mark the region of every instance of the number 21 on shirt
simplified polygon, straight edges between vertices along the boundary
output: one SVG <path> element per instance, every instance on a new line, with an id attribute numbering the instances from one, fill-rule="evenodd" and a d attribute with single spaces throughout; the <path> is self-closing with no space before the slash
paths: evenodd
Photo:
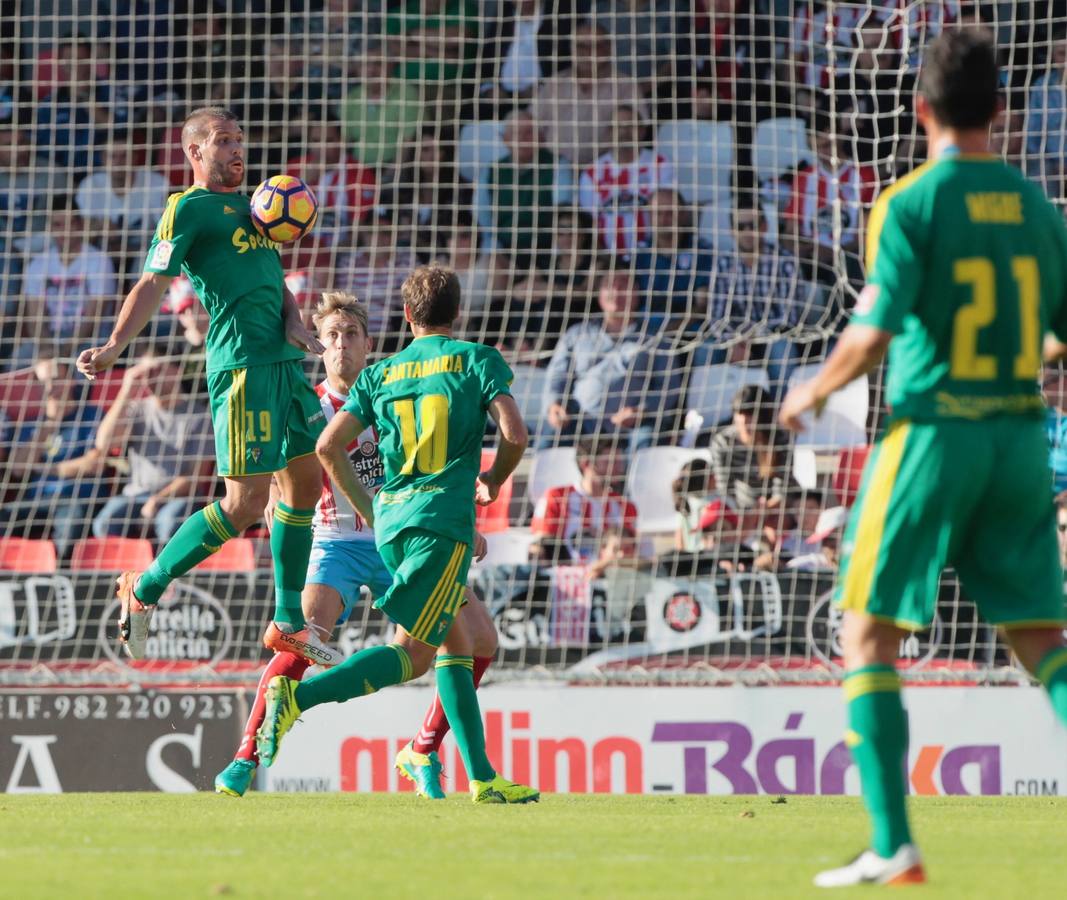
<path id="1" fill-rule="evenodd" d="M 416 467 L 420 474 L 431 475 L 442 471 L 447 463 L 449 406 L 447 396 L 439 394 L 429 394 L 418 398 L 418 416 L 416 421 L 416 400 L 408 399 L 394 401 L 393 408 L 400 425 L 400 434 L 406 460 L 399 474 L 406 475 L 415 474 Z"/>
<path id="2" fill-rule="evenodd" d="M 996 273 L 993 261 L 983 256 L 955 260 L 953 271 L 954 283 L 971 287 L 971 301 L 958 309 L 954 319 L 950 374 L 953 379 L 976 381 L 997 379 L 998 360 L 995 355 L 978 353 L 979 332 L 994 324 L 997 314 Z M 1012 275 L 1018 290 L 1020 333 L 1020 349 L 1014 360 L 1013 374 L 1016 379 L 1036 379 L 1040 368 L 1040 281 L 1037 260 L 1032 256 L 1013 256 L 1011 260 Z"/>

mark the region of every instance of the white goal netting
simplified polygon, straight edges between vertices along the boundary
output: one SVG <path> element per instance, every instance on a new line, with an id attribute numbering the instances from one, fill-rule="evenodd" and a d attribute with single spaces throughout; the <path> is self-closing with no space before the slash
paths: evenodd
<path id="1" fill-rule="evenodd" d="M 0 682 L 247 681 L 262 657 L 257 637 L 270 614 L 272 589 L 266 531 L 255 527 L 207 569 L 181 580 L 164 600 L 148 664 L 133 668 L 114 651 L 111 571 L 138 565 L 197 507 L 218 494 L 209 435 L 203 352 L 207 321 L 188 282 L 177 279 L 162 310 L 112 374 L 89 385 L 71 371 L 77 351 L 106 336 L 168 196 L 191 179 L 177 140 L 184 115 L 199 104 L 225 104 L 239 116 L 246 135 L 247 190 L 280 171 L 300 175 L 318 195 L 321 215 L 312 236 L 283 250 L 290 288 L 308 309 L 324 289 L 351 290 L 369 305 L 377 355 L 405 341 L 398 286 L 416 264 L 437 260 L 456 268 L 464 289 L 461 335 L 499 347 L 515 371 L 514 391 L 532 432 L 531 451 L 500 501 L 480 518 L 491 552 L 471 575 L 499 630 L 498 677 L 687 681 L 836 679 L 836 618 L 828 603 L 841 526 L 881 413 L 879 378 L 854 383 L 795 441 L 774 428 L 776 401 L 824 357 L 862 284 L 865 217 L 878 191 L 925 159 L 911 104 L 922 47 L 944 28 L 981 22 L 994 30 L 1001 51 L 1005 112 L 995 127 L 995 147 L 1062 203 L 1067 130 L 1067 2 L 734 0 L 392 0 L 57 2 L 0 2 Z M 901 648 L 915 676 L 968 681 L 1020 678 L 1005 649 L 946 573 L 934 628 Z M 335 637 L 348 652 L 387 637 L 387 623 L 364 604 Z M 322 380 L 321 363 L 309 359 L 308 377 Z"/>

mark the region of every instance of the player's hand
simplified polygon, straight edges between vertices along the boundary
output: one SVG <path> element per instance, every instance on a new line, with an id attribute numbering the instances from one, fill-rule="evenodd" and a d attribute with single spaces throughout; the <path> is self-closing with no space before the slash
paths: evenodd
<path id="1" fill-rule="evenodd" d="M 478 477 L 476 485 L 475 501 L 477 505 L 483 506 L 487 506 L 496 500 L 499 494 L 500 486 L 489 477 L 489 472 L 483 472 Z"/>
<path id="2" fill-rule="evenodd" d="M 569 423 L 570 418 L 564 406 L 558 403 L 552 403 L 547 410 L 547 418 L 550 425 L 557 431 L 562 430 Z"/>
<path id="3" fill-rule="evenodd" d="M 286 317 L 285 326 L 286 340 L 290 343 L 306 352 L 321 356 L 326 350 L 314 333 L 305 326 L 299 314 L 292 314 Z"/>
<path id="4" fill-rule="evenodd" d="M 815 392 L 814 381 L 809 381 L 795 387 L 788 392 L 781 406 L 778 417 L 781 424 L 786 428 L 794 432 L 799 433 L 805 429 L 800 416 L 809 411 L 814 411 L 816 417 L 820 415 L 825 404 L 825 399 L 820 399 Z"/>
<path id="5" fill-rule="evenodd" d="M 115 365 L 122 351 L 117 347 L 105 345 L 101 347 L 92 348 L 82 351 L 77 360 L 76 364 L 78 371 L 91 381 L 95 379 L 96 375 Z"/>
<path id="6" fill-rule="evenodd" d="M 639 410 L 633 407 L 628 406 L 622 408 L 615 413 L 611 415 L 610 420 L 616 426 L 622 428 L 633 428 L 639 423 Z"/>
<path id="7" fill-rule="evenodd" d="M 488 549 L 488 544 L 484 535 L 475 530 L 472 552 L 473 557 L 475 561 L 481 561 L 487 555 Z"/>

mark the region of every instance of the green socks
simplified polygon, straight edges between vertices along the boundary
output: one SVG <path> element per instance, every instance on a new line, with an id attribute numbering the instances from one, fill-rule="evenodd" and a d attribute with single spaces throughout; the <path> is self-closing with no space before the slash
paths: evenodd
<path id="1" fill-rule="evenodd" d="M 305 583 L 312 542 L 312 522 L 314 510 L 294 509 L 279 501 L 274 511 L 270 539 L 274 571 L 276 606 L 273 618 L 275 622 L 290 626 L 292 631 L 300 631 L 305 624 L 301 604 L 301 595 Z"/>
<path id="2" fill-rule="evenodd" d="M 899 676 L 893 667 L 873 664 L 848 673 L 844 681 L 844 689 L 848 706 L 849 728 L 846 739 L 860 774 L 864 801 L 872 821 L 872 850 L 884 858 L 891 857 L 901 845 L 911 841 L 905 805 L 906 786 L 905 769 L 908 740 L 907 716 L 901 701 Z"/>
<path id="3" fill-rule="evenodd" d="M 486 755 L 483 722 L 473 680 L 473 658 L 468 656 L 439 655 L 436 659 L 437 688 L 441 704 L 454 734 L 470 780 L 487 781 L 494 779 L 495 772 Z"/>
<path id="4" fill-rule="evenodd" d="M 193 514 L 178 529 L 162 549 L 154 562 L 140 577 L 135 589 L 136 597 L 146 604 L 157 604 L 167 587 L 173 579 L 184 574 L 212 554 L 218 551 L 227 540 L 237 537 L 237 531 L 222 510 L 219 503 L 215 502 Z"/>
<path id="5" fill-rule="evenodd" d="M 412 672 L 411 660 L 406 650 L 398 645 L 389 644 L 364 649 L 350 657 L 341 664 L 319 675 L 305 680 L 296 688 L 295 695 L 297 704 L 302 711 L 326 702 L 339 702 L 367 695 L 387 686 L 401 683 L 410 679 Z"/>
<path id="6" fill-rule="evenodd" d="M 1067 647 L 1059 647 L 1046 654 L 1037 666 L 1034 674 L 1047 690 L 1050 700 L 1056 714 L 1062 723 L 1067 725 Z"/>

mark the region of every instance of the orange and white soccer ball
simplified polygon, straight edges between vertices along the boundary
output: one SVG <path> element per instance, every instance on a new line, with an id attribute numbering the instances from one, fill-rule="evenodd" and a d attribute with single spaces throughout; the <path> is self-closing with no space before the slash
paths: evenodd
<path id="1" fill-rule="evenodd" d="M 313 192 L 301 179 L 291 175 L 277 175 L 269 178 L 258 186 L 251 198 L 251 218 L 257 230 L 266 238 L 277 243 L 284 243 L 294 241 L 306 235 L 313 227 L 317 218 L 318 204 Z"/>

